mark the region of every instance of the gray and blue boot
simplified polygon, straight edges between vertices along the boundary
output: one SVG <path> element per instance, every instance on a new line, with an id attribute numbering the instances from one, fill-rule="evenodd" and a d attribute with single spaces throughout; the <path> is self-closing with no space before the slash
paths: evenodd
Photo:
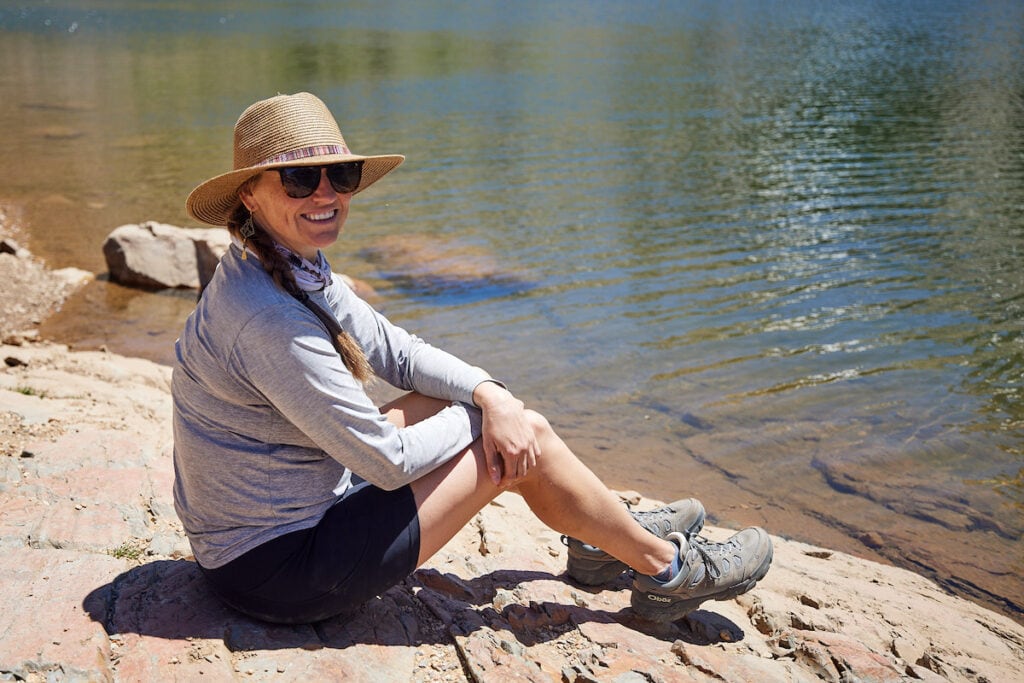
<path id="1" fill-rule="evenodd" d="M 611 582 L 627 569 L 626 564 L 618 560 L 599 548 L 585 543 L 572 537 L 564 536 L 562 538 L 568 549 L 567 573 L 570 578 L 583 585 L 603 585 Z M 666 538 L 673 533 L 680 533 L 688 536 L 697 534 L 703 527 L 705 519 L 705 509 L 698 500 L 690 498 L 676 501 L 660 508 L 649 511 L 630 512 L 640 525 L 660 538 Z"/>
<path id="2" fill-rule="evenodd" d="M 669 534 L 668 540 L 677 545 L 681 570 L 666 583 L 648 575 L 634 574 L 631 605 L 636 614 L 652 621 L 667 622 L 678 620 L 707 600 L 727 600 L 748 591 L 767 574 L 773 555 L 773 547 L 769 535 L 760 527 L 750 527 L 735 534 L 721 544 L 696 536 L 689 537 L 678 533 Z"/>

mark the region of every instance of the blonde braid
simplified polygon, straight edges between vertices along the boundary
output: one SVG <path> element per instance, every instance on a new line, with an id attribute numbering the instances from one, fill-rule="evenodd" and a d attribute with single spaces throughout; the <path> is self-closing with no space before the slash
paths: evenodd
<path id="1" fill-rule="evenodd" d="M 251 221 L 255 229 L 250 236 L 243 240 L 240 231 L 241 226 L 252 218 L 251 214 L 240 200 L 228 220 L 228 230 L 234 236 L 243 241 L 243 248 L 250 248 L 257 256 L 268 274 L 277 285 L 308 307 L 328 329 L 333 344 L 345 366 L 359 382 L 365 383 L 373 377 L 373 371 L 363 350 L 351 335 L 342 328 L 335 317 L 310 300 L 306 292 L 298 287 L 291 266 L 275 247 L 272 238 L 256 221 Z"/>

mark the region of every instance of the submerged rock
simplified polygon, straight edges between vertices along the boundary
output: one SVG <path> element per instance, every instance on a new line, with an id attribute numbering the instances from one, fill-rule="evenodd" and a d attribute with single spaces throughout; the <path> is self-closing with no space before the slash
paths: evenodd
<path id="1" fill-rule="evenodd" d="M 433 235 L 401 234 L 382 237 L 373 246 L 362 251 L 361 255 L 376 266 L 383 278 L 410 292 L 475 300 L 525 291 L 534 285 L 522 273 L 501 262 L 494 253 L 478 245 L 465 243 Z"/>

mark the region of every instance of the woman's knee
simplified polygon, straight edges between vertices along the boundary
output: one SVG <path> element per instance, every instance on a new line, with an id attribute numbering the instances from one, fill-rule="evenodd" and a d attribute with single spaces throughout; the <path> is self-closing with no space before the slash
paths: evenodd
<path id="1" fill-rule="evenodd" d="M 534 431 L 540 451 L 537 461 L 540 468 L 557 463 L 564 462 L 565 457 L 575 459 L 575 456 L 558 435 L 546 417 L 536 411 L 528 409 L 526 415 Z"/>
<path id="2" fill-rule="evenodd" d="M 534 433 L 540 443 L 548 438 L 555 436 L 553 428 L 550 424 L 546 417 L 534 410 L 526 408 L 525 413 L 526 417 L 534 432 Z"/>

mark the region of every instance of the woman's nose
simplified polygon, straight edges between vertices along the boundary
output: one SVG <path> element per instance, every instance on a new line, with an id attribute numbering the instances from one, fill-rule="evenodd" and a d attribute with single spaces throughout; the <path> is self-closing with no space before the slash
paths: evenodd
<path id="1" fill-rule="evenodd" d="M 337 194 L 326 175 L 326 168 L 320 168 L 320 181 L 314 193 L 315 197 L 333 200 Z"/>

